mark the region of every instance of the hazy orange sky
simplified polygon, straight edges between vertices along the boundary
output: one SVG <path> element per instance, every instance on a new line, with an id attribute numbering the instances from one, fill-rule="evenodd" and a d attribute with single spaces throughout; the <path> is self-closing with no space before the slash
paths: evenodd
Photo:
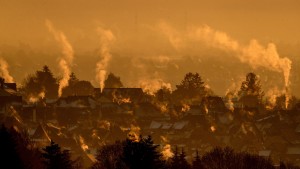
<path id="1" fill-rule="evenodd" d="M 280 57 L 286 57 L 292 60 L 291 83 L 295 93 L 300 95 L 296 89 L 300 83 L 299 71 L 300 45 L 300 0 L 213 0 L 209 1 L 199 0 L 188 0 L 182 1 L 166 0 L 52 0 L 0 0 L 0 54 L 9 64 L 12 75 L 19 84 L 25 76 L 46 64 L 50 65 L 54 72 L 59 75 L 57 64 L 61 49 L 45 25 L 46 20 L 50 20 L 58 30 L 63 32 L 72 46 L 75 54 L 73 70 L 81 79 L 90 80 L 96 85 L 95 78 L 95 63 L 99 59 L 97 51 L 101 45 L 96 31 L 99 26 L 112 31 L 116 39 L 111 48 L 112 57 L 107 70 L 118 74 L 125 83 L 132 86 L 137 86 L 138 81 L 154 78 L 161 79 L 174 85 L 180 81 L 185 73 L 189 71 L 198 72 L 202 75 L 204 80 L 219 94 L 223 94 L 233 83 L 237 83 L 248 71 L 257 71 L 266 82 L 273 83 L 272 79 L 278 84 L 282 84 L 281 74 L 275 71 L 251 67 L 244 63 L 240 63 L 237 59 L 231 58 L 232 54 L 222 50 L 203 46 L 203 44 L 190 44 L 186 50 L 175 50 L 169 40 L 159 28 L 160 23 L 166 23 L 180 33 L 187 33 L 193 27 L 207 25 L 214 30 L 222 31 L 241 44 L 248 45 L 250 40 L 255 39 L 265 46 L 272 41 L 277 47 Z"/>

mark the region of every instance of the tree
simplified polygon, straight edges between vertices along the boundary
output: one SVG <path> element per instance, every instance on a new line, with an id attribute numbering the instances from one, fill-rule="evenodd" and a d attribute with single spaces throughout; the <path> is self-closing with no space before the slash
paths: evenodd
<path id="1" fill-rule="evenodd" d="M 156 98 L 159 102 L 170 102 L 171 100 L 171 90 L 169 88 L 163 87 L 162 88 L 158 90 L 154 93 Z"/>
<path id="2" fill-rule="evenodd" d="M 62 94 L 62 96 L 67 97 L 65 96 L 77 95 L 81 96 L 88 95 L 92 95 L 94 91 L 94 87 L 92 85 L 89 81 L 80 80 L 76 77 L 75 73 L 71 73 L 69 81 L 69 85 L 63 89 Z"/>
<path id="3" fill-rule="evenodd" d="M 43 148 L 43 151 L 42 156 L 44 159 L 44 163 L 47 169 L 72 169 L 75 163 L 75 161 L 72 161 L 70 158 L 70 152 L 67 150 L 65 150 L 61 151 L 61 149 L 58 144 L 55 144 L 51 139 L 50 145 Z"/>
<path id="4" fill-rule="evenodd" d="M 45 65 L 42 70 L 38 70 L 34 75 L 31 75 L 27 76 L 23 83 L 24 83 L 23 86 L 22 90 L 25 97 L 28 101 L 30 98 L 31 97 L 37 97 L 41 94 L 39 93 L 44 93 L 47 98 L 53 99 L 58 97 L 58 85 L 57 80 L 58 79 L 54 78 L 53 74 L 49 68 L 49 67 Z"/>
<path id="5" fill-rule="evenodd" d="M 246 80 L 242 82 L 241 87 L 238 93 L 238 94 L 240 97 L 247 96 L 251 95 L 252 96 L 256 96 L 260 101 L 264 95 L 264 93 L 261 89 L 261 86 L 259 78 L 256 74 L 252 73 L 248 73 L 246 76 Z"/>
<path id="6" fill-rule="evenodd" d="M 122 160 L 127 167 L 131 169 L 142 169 L 140 168 L 147 169 L 159 169 L 163 167 L 163 162 L 161 159 L 161 154 L 157 151 L 158 145 L 154 145 L 152 138 L 149 136 L 146 138 L 142 138 L 140 135 L 140 139 L 137 141 L 138 140 L 133 140 L 127 139 L 123 144 L 123 151 Z"/>
<path id="7" fill-rule="evenodd" d="M 168 168 L 173 169 L 190 169 L 191 167 L 189 163 L 188 163 L 186 159 L 186 155 L 184 151 L 182 150 L 180 154 L 178 152 L 177 146 L 174 152 L 174 156 L 171 159 L 170 167 Z"/>
<path id="8" fill-rule="evenodd" d="M 2 124 L 2 126 L 0 130 L 0 147 L 1 159 L 0 157 L 1 166 L 6 166 L 9 168 L 25 168 L 22 163 L 17 151 L 17 146 L 8 130 Z"/>
<path id="9" fill-rule="evenodd" d="M 121 78 L 117 76 L 112 73 L 108 73 L 110 74 L 108 76 L 104 83 L 106 89 L 107 88 L 119 88 L 123 87 L 123 85 L 120 79 Z"/>
<path id="10" fill-rule="evenodd" d="M 18 132 L 13 128 L 7 129 L 3 124 L 0 129 L 0 164 L 3 168 L 5 166 L 9 168 L 23 168 L 38 169 L 43 168 L 43 166 L 42 161 L 40 157 L 40 153 L 38 149 L 33 147 L 33 146 L 30 142 L 29 138 L 23 133 Z"/>
<path id="11" fill-rule="evenodd" d="M 197 73 L 192 73 L 190 72 L 186 74 L 184 78 L 179 85 L 176 85 L 176 89 L 173 93 L 173 99 L 181 102 L 183 100 L 189 100 L 194 99 L 194 100 L 199 102 L 201 99 L 203 97 L 207 95 L 207 91 L 203 81 L 202 80 L 201 76 Z"/>
<path id="12" fill-rule="evenodd" d="M 92 169 L 108 169 L 125 168 L 121 166 L 124 166 L 123 162 L 121 161 L 121 157 L 123 152 L 123 148 L 121 142 L 116 142 L 116 143 L 109 145 L 105 145 L 98 150 L 96 157 L 97 162 L 93 164 Z"/>
<path id="13" fill-rule="evenodd" d="M 192 169 L 204 169 L 201 159 L 199 155 L 198 150 L 196 152 L 196 156 L 193 161 L 192 164 Z"/>

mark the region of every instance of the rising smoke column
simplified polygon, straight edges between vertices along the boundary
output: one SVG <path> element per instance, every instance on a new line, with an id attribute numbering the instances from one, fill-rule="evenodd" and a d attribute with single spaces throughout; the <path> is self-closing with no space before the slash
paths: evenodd
<path id="1" fill-rule="evenodd" d="M 9 74 L 8 67 L 9 67 L 7 62 L 2 58 L 0 56 L 0 75 L 6 82 L 11 83 L 13 82 L 13 77 Z"/>
<path id="2" fill-rule="evenodd" d="M 149 79 L 145 79 L 141 80 L 138 82 L 140 87 L 142 88 L 143 92 L 150 94 L 150 95 L 154 95 L 156 91 L 158 91 L 160 89 L 165 88 L 169 90 L 171 90 L 171 85 L 172 84 L 168 83 L 165 82 L 161 79 L 154 78 L 150 80 Z"/>
<path id="3" fill-rule="evenodd" d="M 71 45 L 64 34 L 64 33 L 55 29 L 52 24 L 49 20 L 46 20 L 46 26 L 47 26 L 50 33 L 52 33 L 55 39 L 60 45 L 62 48 L 62 52 L 63 56 L 59 59 L 59 64 L 60 68 L 63 73 L 63 77 L 59 82 L 59 88 L 58 92 L 59 98 L 62 94 L 62 89 L 68 86 L 69 85 L 68 83 L 70 78 L 71 70 L 72 62 L 73 64 L 74 53 L 73 49 Z"/>
<path id="4" fill-rule="evenodd" d="M 243 63 L 249 64 L 252 68 L 262 67 L 266 68 L 270 70 L 279 72 L 283 73 L 285 83 L 286 93 L 288 89 L 291 66 L 292 63 L 291 60 L 286 57 L 280 57 L 277 51 L 275 44 L 271 43 L 268 44 L 267 47 L 262 46 L 257 40 L 251 40 L 248 45 L 241 45 L 239 42 L 232 38 L 224 32 L 214 30 L 206 25 L 198 27 L 192 27 L 186 32 L 181 33 L 173 28 L 165 22 L 161 22 L 159 25 L 160 30 L 167 36 L 170 42 L 175 49 L 179 50 L 182 48 L 184 48 L 187 41 L 202 42 L 212 47 L 231 52 Z M 287 93 L 286 95 L 287 99 L 288 97 Z"/>
<path id="5" fill-rule="evenodd" d="M 97 64 L 96 67 L 96 79 L 99 81 L 100 85 L 101 92 L 103 91 L 105 78 L 107 73 L 107 67 L 110 60 L 112 56 L 110 52 L 112 43 L 115 41 L 115 37 L 111 30 L 107 30 L 100 27 L 99 28 L 98 26 L 97 31 L 100 37 L 100 41 L 101 45 L 99 55 L 100 55 L 100 59 Z"/>

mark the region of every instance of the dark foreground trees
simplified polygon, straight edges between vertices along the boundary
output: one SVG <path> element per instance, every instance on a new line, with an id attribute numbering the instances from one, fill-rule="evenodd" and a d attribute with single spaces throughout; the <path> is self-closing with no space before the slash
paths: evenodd
<path id="1" fill-rule="evenodd" d="M 141 138 L 139 141 L 126 139 L 128 140 L 121 142 L 117 142 L 111 145 L 106 145 L 99 149 L 97 156 L 97 162 L 91 167 L 94 169 L 276 169 L 273 163 L 270 159 L 251 154 L 244 152 L 236 152 L 232 149 L 228 147 L 223 148 L 217 147 L 209 152 L 205 153 L 201 158 L 198 152 L 196 152 L 196 156 L 190 159 L 192 161 L 188 161 L 185 153 L 183 150 L 179 154 L 177 147 L 174 151 L 174 155 L 166 161 L 162 160 L 159 150 L 158 146 L 153 143 L 151 137 Z M 292 165 L 288 164 L 282 162 L 279 167 L 284 169 L 288 168 L 293 169 L 299 168 Z"/>
<path id="2" fill-rule="evenodd" d="M 43 168 L 43 166 L 38 149 L 34 148 L 27 137 L 22 133 L 18 131 L 14 128 L 6 128 L 3 124 L 0 128 L 0 168 L 7 169 L 11 168 L 15 169 L 38 169 Z"/>
<path id="3" fill-rule="evenodd" d="M 52 141 L 51 141 L 50 145 L 43 148 L 43 151 L 45 152 L 42 153 L 43 161 L 47 169 L 70 169 L 75 168 L 76 164 L 76 161 L 72 161 L 71 158 L 71 156 L 69 150 L 61 150 L 60 146 Z"/>
<path id="4" fill-rule="evenodd" d="M 154 144 L 152 139 L 149 135 L 148 137 L 141 137 L 137 140 L 126 139 L 125 141 L 121 142 L 117 142 L 112 145 L 107 145 L 98 150 L 97 157 L 96 156 L 97 162 L 91 167 L 94 169 L 157 169 L 164 168 L 164 163 L 158 150 L 157 151 L 158 145 Z"/>

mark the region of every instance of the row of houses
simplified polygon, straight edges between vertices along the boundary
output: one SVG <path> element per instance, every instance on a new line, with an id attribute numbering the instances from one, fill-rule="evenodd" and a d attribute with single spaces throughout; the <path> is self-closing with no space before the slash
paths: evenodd
<path id="1" fill-rule="evenodd" d="M 50 100 L 43 98 L 33 103 L 27 103 L 22 100 L 22 97 L 18 96 L 15 84 L 4 83 L 4 80 L 0 89 L 0 109 L 1 121 L 10 121 L 10 124 L 18 124 L 19 127 L 26 127 L 32 140 L 44 146 L 51 139 L 55 140 L 64 147 L 71 149 L 78 154 L 85 154 L 87 159 L 91 159 L 92 155 L 99 146 L 119 140 L 125 139 L 129 132 L 136 132 L 137 134 L 152 135 L 155 142 L 164 145 L 169 144 L 178 146 L 184 148 L 188 154 L 192 154 L 196 149 L 203 153 L 211 149 L 216 146 L 230 146 L 240 151 L 247 151 L 255 153 L 262 156 L 271 156 L 278 159 L 288 158 L 296 162 L 300 159 L 300 136 L 299 132 L 300 120 L 300 109 L 268 111 L 261 109 L 259 101 L 250 95 L 239 100 L 230 100 L 233 105 L 226 105 L 229 101 L 220 97 L 214 96 L 205 97 L 199 105 L 172 105 L 163 103 L 155 102 L 147 97 L 140 88 L 106 88 L 101 94 L 100 89 L 95 89 L 95 94 L 92 96 L 71 96 L 59 98 L 56 100 Z M 255 118 L 253 114 L 262 114 Z"/>

